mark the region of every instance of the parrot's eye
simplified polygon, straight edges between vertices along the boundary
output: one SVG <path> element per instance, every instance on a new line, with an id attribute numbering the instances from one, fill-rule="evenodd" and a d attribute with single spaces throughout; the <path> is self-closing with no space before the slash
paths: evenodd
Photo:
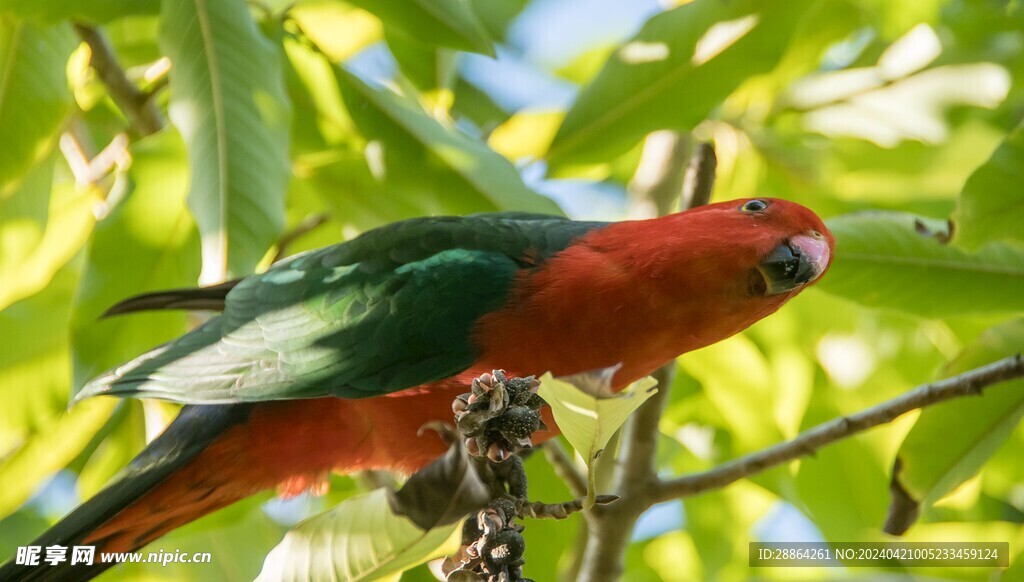
<path id="1" fill-rule="evenodd" d="M 768 208 L 768 202 L 761 200 L 756 199 L 746 202 L 740 209 L 741 211 L 751 213 L 755 213 L 762 212 Z"/>

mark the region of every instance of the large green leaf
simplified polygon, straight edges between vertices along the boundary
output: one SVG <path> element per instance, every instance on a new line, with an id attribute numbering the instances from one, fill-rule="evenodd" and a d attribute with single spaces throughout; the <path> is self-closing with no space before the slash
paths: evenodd
<path id="1" fill-rule="evenodd" d="M 101 314 L 114 303 L 133 295 L 149 291 L 195 285 L 199 269 L 199 246 L 194 223 L 186 205 L 188 171 L 185 151 L 179 136 L 173 130 L 166 130 L 135 143 L 131 149 L 132 165 L 126 178 L 131 180 L 135 190 L 103 220 L 98 223 L 90 243 L 88 256 L 72 309 L 71 327 L 76 389 L 100 372 L 133 358 L 142 352 L 187 331 L 186 314 L 179 312 L 154 312 L 100 319 Z"/>
<path id="2" fill-rule="evenodd" d="M 0 6 L 0 135 L 4 136 L 4 143 L 0 151 L 0 200 L 8 196 L 17 182 L 31 166 L 45 156 L 55 141 L 55 133 L 62 123 L 71 103 L 71 93 L 68 87 L 64 67 L 75 45 L 73 33 L 67 24 L 45 27 L 7 15 Z"/>
<path id="3" fill-rule="evenodd" d="M 48 477 L 65 466 L 80 453 L 109 416 L 117 401 L 89 403 L 68 413 L 66 402 L 70 381 L 67 327 L 71 298 L 78 275 L 77 262 L 66 266 L 57 273 L 43 291 L 5 308 L 0 314 L 0 405 L 0 518 L 7 516 L 24 503 Z"/>
<path id="4" fill-rule="evenodd" d="M 323 580 L 366 581 L 384 578 L 431 559 L 454 553 L 461 541 L 461 528 L 459 523 L 441 526 L 425 531 L 416 526 L 410 519 L 394 514 L 389 504 L 387 490 L 379 489 L 369 493 L 348 499 L 331 511 L 312 518 L 293 528 L 279 545 L 267 555 L 259 581 Z"/>
<path id="5" fill-rule="evenodd" d="M 425 43 L 493 55 L 494 50 L 485 28 L 476 15 L 469 0 L 351 0 L 351 3 L 377 15 L 386 23 L 402 30 L 411 36 Z"/>
<path id="6" fill-rule="evenodd" d="M 281 49 L 263 36 L 254 24 L 244 0 L 168 0 L 163 3 L 161 45 L 172 62 L 170 117 L 186 140 L 192 177 L 188 202 L 201 232 L 203 261 L 202 281 L 212 282 L 251 272 L 283 228 L 284 195 L 290 175 L 288 166 L 290 105 L 284 90 Z"/>
<path id="7" fill-rule="evenodd" d="M 362 133 L 373 142 L 368 150 L 377 177 L 385 183 L 390 195 L 423 195 L 434 204 L 465 212 L 504 209 L 515 209 L 561 214 L 554 202 L 531 191 L 510 162 L 480 142 L 429 116 L 414 101 L 386 89 L 372 86 L 345 70 L 338 68 L 338 81 L 348 109 Z"/>
<path id="8" fill-rule="evenodd" d="M 385 38 L 391 53 L 395 58 L 404 77 L 413 83 L 418 90 L 425 93 L 452 89 L 456 75 L 456 52 L 443 47 L 437 47 L 419 41 L 396 29 L 385 28 Z"/>
<path id="9" fill-rule="evenodd" d="M 601 161 L 626 151 L 652 130 L 668 128 L 683 130 L 691 129 L 704 118 L 747 78 L 771 70 L 784 52 L 802 16 L 813 3 L 809 0 L 774 2 L 697 0 L 651 18 L 637 35 L 612 55 L 594 81 L 584 89 L 567 115 L 548 152 L 548 159 L 553 163 Z"/>
<path id="10" fill-rule="evenodd" d="M 56 272 L 75 256 L 85 243 L 95 221 L 92 208 L 97 192 L 92 186 L 80 192 L 77 187 L 54 171 L 57 155 L 53 154 L 33 167 L 13 190 L 7 200 L 0 200 L 0 281 L 0 309 L 43 290 L 50 283 Z"/>
<path id="11" fill-rule="evenodd" d="M 503 39 L 508 27 L 524 8 L 528 4 L 528 0 L 470 0 L 473 10 L 489 33 L 494 38 Z"/>
<path id="12" fill-rule="evenodd" d="M 480 478 L 460 439 L 455 439 L 445 454 L 411 476 L 399 490 L 379 489 L 364 495 L 347 499 L 330 511 L 309 519 L 292 529 L 285 538 L 267 557 L 258 580 L 377 580 L 382 579 L 397 580 L 399 573 L 427 560 L 453 553 L 461 543 L 461 522 L 465 516 L 486 507 L 491 498 L 491 490 Z"/>
<path id="13" fill-rule="evenodd" d="M 588 468 L 588 489 L 585 507 L 593 507 L 596 498 L 594 466 L 612 437 L 634 411 L 656 392 L 656 380 L 649 376 L 635 382 L 614 396 L 600 386 L 603 381 L 611 380 L 607 370 L 602 374 L 555 379 L 549 372 L 542 377 L 538 393 L 550 406 L 556 423 L 564 436 L 582 457 Z"/>
<path id="14" fill-rule="evenodd" d="M 892 212 L 872 212 L 846 215 L 831 219 L 827 223 L 837 240 L 834 263 L 819 285 L 825 290 L 868 306 L 891 308 L 930 317 L 993 313 L 1024 312 L 1024 249 L 992 242 L 973 253 L 941 243 L 935 236 L 920 232 L 915 226 L 921 220 L 909 214 Z"/>
<path id="15" fill-rule="evenodd" d="M 1009 436 L 1024 416 L 1024 381 L 1017 380 L 987 389 L 979 397 L 953 400 L 929 407 L 923 411 L 899 449 L 893 475 L 893 481 L 910 499 L 901 499 L 900 503 L 930 503 L 940 499 L 974 476 Z M 1011 355 L 1024 352 L 1024 320 L 1018 319 L 990 329 L 977 341 L 965 349 L 947 368 L 947 375 L 955 375 Z"/>
<path id="16" fill-rule="evenodd" d="M 1024 245 L 1024 163 L 1024 123 L 1021 123 L 995 151 L 989 160 L 972 174 L 964 186 L 954 218 L 955 223 L 954 242 L 973 249 L 988 241 L 1004 239 Z"/>
<path id="17" fill-rule="evenodd" d="M 292 119 L 292 133 L 293 155 L 300 158 L 307 154 L 322 156 L 325 150 L 341 146 L 353 150 L 364 146 L 365 142 L 356 131 L 355 125 L 345 109 L 334 77 L 335 73 L 331 62 L 326 55 L 286 36 L 282 42 L 287 57 L 286 84 L 295 112 Z M 308 173 L 303 162 L 297 161 L 296 172 L 302 178 L 306 178 Z M 295 180 L 290 187 L 300 184 L 302 180 Z"/>
<path id="18" fill-rule="evenodd" d="M 160 0 L 62 0 L 58 1 L 22 0 L 0 0 L 0 11 L 9 11 L 20 16 L 33 18 L 46 22 L 54 22 L 70 19 L 104 22 L 127 16 L 157 14 L 160 9 Z"/>

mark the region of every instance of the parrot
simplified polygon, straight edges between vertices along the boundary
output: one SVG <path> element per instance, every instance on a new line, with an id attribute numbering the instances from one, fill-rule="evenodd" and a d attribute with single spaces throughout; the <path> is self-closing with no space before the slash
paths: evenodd
<path id="1" fill-rule="evenodd" d="M 453 400 L 480 374 L 503 368 L 512 376 L 568 375 L 617 366 L 611 383 L 617 391 L 683 354 L 730 337 L 772 313 L 828 271 L 836 242 L 820 218 L 805 206 L 779 198 L 751 198 L 710 204 L 653 219 L 599 222 L 520 212 L 498 212 L 456 217 L 420 217 L 378 227 L 348 241 L 288 257 L 263 272 L 215 286 L 152 293 L 125 300 L 108 310 L 109 316 L 154 309 L 214 310 L 220 312 L 189 332 L 93 379 L 74 396 L 73 401 L 100 395 L 158 399 L 186 405 L 168 427 L 100 491 L 31 543 L 36 546 L 93 545 L 98 552 L 134 552 L 174 529 L 258 492 L 274 489 L 284 497 L 322 488 L 329 473 L 377 469 L 411 473 L 444 453 L 444 441 L 417 433 L 427 422 L 451 421 Z M 11 561 L 0 569 L 0 580 L 89 580 L 113 564 L 23 566 Z M 558 433 L 548 416 L 549 435 Z"/>

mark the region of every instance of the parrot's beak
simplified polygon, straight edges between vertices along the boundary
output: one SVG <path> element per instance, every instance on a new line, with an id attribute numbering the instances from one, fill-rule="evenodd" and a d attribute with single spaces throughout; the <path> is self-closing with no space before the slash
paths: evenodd
<path id="1" fill-rule="evenodd" d="M 775 295 L 791 291 L 815 280 L 824 272 L 830 260 L 830 249 L 824 236 L 816 231 L 794 236 L 775 248 L 756 268 L 764 278 L 766 295 Z"/>

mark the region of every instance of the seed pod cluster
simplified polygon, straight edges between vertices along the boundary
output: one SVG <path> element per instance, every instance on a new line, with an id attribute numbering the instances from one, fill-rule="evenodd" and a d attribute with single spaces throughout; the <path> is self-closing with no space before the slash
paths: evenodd
<path id="1" fill-rule="evenodd" d="M 473 380 L 470 392 L 457 396 L 452 406 L 459 432 L 466 438 L 466 448 L 470 454 L 479 457 L 485 456 L 493 462 L 501 463 L 513 455 L 532 448 L 531 433 L 546 428 L 541 419 L 540 410 L 546 403 L 536 392 L 540 382 L 532 376 L 508 379 L 503 370 L 495 370 L 490 374 L 485 374 Z"/>
<path id="2" fill-rule="evenodd" d="M 463 529 L 463 546 L 456 556 L 447 558 L 442 568 L 449 582 L 533 582 L 522 577 L 523 556 L 525 549 L 525 542 L 521 534 L 523 526 L 515 522 L 517 511 L 513 502 L 503 497 L 493 501 L 487 508 L 465 522 Z"/>

